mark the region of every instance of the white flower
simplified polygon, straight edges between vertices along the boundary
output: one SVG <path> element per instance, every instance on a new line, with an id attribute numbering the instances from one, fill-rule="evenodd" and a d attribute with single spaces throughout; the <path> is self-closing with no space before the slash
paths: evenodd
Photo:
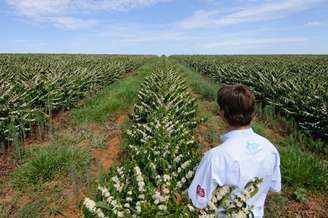
<path id="1" fill-rule="evenodd" d="M 137 174 L 141 174 L 140 168 L 137 166 L 135 166 L 134 169 L 136 173 Z"/>
<path id="2" fill-rule="evenodd" d="M 222 190 L 224 193 L 228 193 L 230 190 L 229 186 L 224 186 L 223 185 Z"/>
<path id="3" fill-rule="evenodd" d="M 217 203 L 218 200 L 217 199 L 215 196 L 213 196 L 212 201 L 213 203 Z"/>
<path id="4" fill-rule="evenodd" d="M 119 167 L 118 166 L 117 171 L 119 174 L 120 175 L 124 174 L 123 173 L 123 167 Z"/>
<path id="5" fill-rule="evenodd" d="M 212 210 L 216 210 L 217 208 L 213 202 L 212 201 L 208 201 L 208 205 Z"/>
<path id="6" fill-rule="evenodd" d="M 124 217 L 124 212 L 120 211 L 118 211 L 116 215 L 119 217 Z"/>
<path id="7" fill-rule="evenodd" d="M 186 178 L 184 176 L 181 180 L 182 183 L 185 183 L 186 182 Z"/>
<path id="8" fill-rule="evenodd" d="M 144 199 L 145 197 L 145 195 L 143 194 L 141 194 L 137 197 L 140 199 Z"/>
<path id="9" fill-rule="evenodd" d="M 92 200 L 89 198 L 85 198 L 84 200 L 84 204 L 86 208 L 93 212 L 95 212 L 96 208 L 96 203 Z"/>
<path id="10" fill-rule="evenodd" d="M 132 195 L 132 191 L 128 191 L 127 193 L 128 195 Z"/>
<path id="11" fill-rule="evenodd" d="M 237 213 L 232 214 L 232 217 L 237 218 L 247 218 L 248 217 L 247 214 L 246 214 L 242 211 L 240 211 Z"/>
<path id="12" fill-rule="evenodd" d="M 247 190 L 247 192 L 251 193 L 250 194 L 254 192 L 255 191 L 255 187 L 254 186 L 250 186 Z"/>
<path id="13" fill-rule="evenodd" d="M 109 190 L 107 188 L 99 186 L 98 189 L 99 190 L 100 190 L 102 194 L 105 198 L 109 198 L 110 196 Z"/>
<path id="14" fill-rule="evenodd" d="M 182 187 L 182 184 L 179 180 L 177 183 L 177 187 L 180 188 Z"/>
<path id="15" fill-rule="evenodd" d="M 194 207 L 189 204 L 187 206 L 189 210 L 190 212 L 191 210 L 191 212 L 195 210 Z"/>
<path id="16" fill-rule="evenodd" d="M 165 205 L 160 205 L 158 206 L 159 210 L 167 211 L 165 210 L 167 210 L 167 206 Z"/>
<path id="17" fill-rule="evenodd" d="M 115 176 L 111 178 L 113 182 L 118 183 L 116 182 L 120 182 L 118 177 L 116 176 Z"/>
<path id="18" fill-rule="evenodd" d="M 169 194 L 170 192 L 170 190 L 166 188 L 164 188 L 163 191 L 164 194 Z"/>
<path id="19" fill-rule="evenodd" d="M 163 175 L 164 182 L 166 182 L 170 180 L 172 178 L 168 175 Z"/>
<path id="20" fill-rule="evenodd" d="M 105 218 L 105 216 L 101 209 L 99 207 L 96 211 L 97 216 L 101 218 Z"/>
<path id="21" fill-rule="evenodd" d="M 181 165 L 182 170 L 183 169 L 187 169 L 185 168 L 192 162 L 189 160 L 185 162 Z"/>
<path id="22" fill-rule="evenodd" d="M 115 200 L 114 199 L 111 203 L 111 205 L 115 208 L 117 205 L 117 201 Z"/>
<path id="23" fill-rule="evenodd" d="M 137 213 L 141 213 L 141 206 L 136 206 L 136 209 Z"/>
<path id="24" fill-rule="evenodd" d="M 187 174 L 186 177 L 188 179 L 192 178 L 193 174 L 193 171 L 190 170 Z"/>
<path id="25" fill-rule="evenodd" d="M 154 163 L 150 163 L 150 166 L 154 169 L 156 169 L 156 165 Z"/>
<path id="26" fill-rule="evenodd" d="M 124 207 L 129 208 L 130 206 L 130 204 L 129 203 L 125 203 L 124 206 Z"/>
<path id="27" fill-rule="evenodd" d="M 242 203 L 238 201 L 236 202 L 236 206 L 240 208 L 241 206 L 242 208 Z"/>
<path id="28" fill-rule="evenodd" d="M 178 155 L 175 159 L 174 157 L 174 162 L 179 163 L 181 159 L 183 156 L 181 153 L 180 155 Z"/>
<path id="29" fill-rule="evenodd" d="M 241 201 L 246 202 L 246 198 L 245 195 L 241 195 L 239 196 L 241 200 Z"/>
<path id="30" fill-rule="evenodd" d="M 113 198 L 112 196 L 109 197 L 105 200 L 110 204 L 112 202 Z"/>

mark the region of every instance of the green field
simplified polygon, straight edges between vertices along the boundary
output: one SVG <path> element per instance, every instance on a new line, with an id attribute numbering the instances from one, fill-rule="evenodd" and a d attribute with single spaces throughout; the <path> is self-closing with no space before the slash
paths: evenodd
<path id="1" fill-rule="evenodd" d="M 328 101 L 328 56 L 181 56 L 161 57 L 151 56 L 79 55 L 0 55 L 0 217 L 198 217 L 198 213 L 190 204 L 184 193 L 191 181 L 196 167 L 205 151 L 220 144 L 219 135 L 224 133 L 226 126 L 217 115 L 216 92 L 222 84 L 242 83 L 252 88 L 257 98 L 257 115 L 251 127 L 258 133 L 268 138 L 280 151 L 283 186 L 282 193 L 268 196 L 265 211 L 267 217 L 325 217 L 328 212 Z"/>

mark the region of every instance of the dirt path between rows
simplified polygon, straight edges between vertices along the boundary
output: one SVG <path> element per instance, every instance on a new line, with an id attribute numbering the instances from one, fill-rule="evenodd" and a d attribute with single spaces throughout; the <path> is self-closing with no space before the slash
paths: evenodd
<path id="1" fill-rule="evenodd" d="M 96 160 L 100 162 L 103 168 L 103 169 L 107 171 L 112 165 L 112 164 L 117 162 L 119 158 L 120 150 L 121 152 L 120 145 L 122 140 L 122 136 L 123 132 L 122 126 L 125 120 L 127 119 L 128 115 L 127 113 L 119 114 L 115 121 L 114 125 L 116 129 L 115 134 L 111 134 L 107 137 L 106 142 L 106 146 L 103 150 L 103 148 L 96 149 L 93 151 L 93 155 Z"/>
<path id="2" fill-rule="evenodd" d="M 128 112 L 124 112 L 117 115 L 115 121 L 109 120 L 105 125 L 96 124 L 92 124 L 90 128 L 93 134 L 102 134 L 106 133 L 107 136 L 105 140 L 105 148 L 96 148 L 92 150 L 92 156 L 93 160 L 91 165 L 90 172 L 91 177 L 97 179 L 99 176 L 100 170 L 106 172 L 110 169 L 113 164 L 119 163 L 120 156 L 121 152 L 121 145 L 123 138 L 123 134 L 124 130 L 123 127 L 124 123 L 128 117 Z M 82 217 L 81 209 L 77 206 L 82 199 L 80 195 L 80 199 L 77 201 L 73 199 L 70 201 L 65 211 L 70 218 L 75 218 Z M 55 216 L 59 218 L 63 216 Z"/>

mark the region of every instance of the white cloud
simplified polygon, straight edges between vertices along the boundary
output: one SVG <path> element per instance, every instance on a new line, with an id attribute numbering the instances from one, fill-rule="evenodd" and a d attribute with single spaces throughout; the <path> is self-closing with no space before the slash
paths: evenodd
<path id="1" fill-rule="evenodd" d="M 327 2 L 327 0 L 277 0 L 275 1 L 265 1 L 264 3 L 251 6 L 235 8 L 226 10 L 227 9 L 207 10 L 201 10 L 194 13 L 191 17 L 187 18 L 179 23 L 179 26 L 186 29 L 210 27 L 217 26 L 222 26 L 238 24 L 242 23 L 269 20 L 280 18 L 296 12 L 305 10 L 314 7 L 318 4 L 322 2 Z"/>
<path id="2" fill-rule="evenodd" d="M 92 19 L 82 19 L 71 17 L 53 17 L 55 18 L 51 18 L 50 21 L 53 22 L 55 26 L 59 27 L 63 27 L 65 28 L 74 30 L 75 29 L 86 29 L 96 25 L 96 20 Z"/>
<path id="3" fill-rule="evenodd" d="M 88 10 L 106 10 L 104 11 L 116 10 L 120 11 L 121 10 L 127 10 L 137 8 L 141 8 L 150 6 L 158 3 L 172 1 L 170 0 L 97 0 L 99 1 L 91 0 L 77 0 L 75 4 L 75 5 L 81 9 Z"/>
<path id="4" fill-rule="evenodd" d="M 318 21 L 310 21 L 305 24 L 308 26 L 318 26 L 322 25 L 322 22 Z"/>
<path id="5" fill-rule="evenodd" d="M 19 15 L 36 18 L 37 17 L 49 16 L 62 15 L 67 9 L 71 1 L 72 0 L 7 0 L 7 2 Z"/>
<path id="6" fill-rule="evenodd" d="M 87 28 L 96 25 L 96 19 L 84 18 L 79 17 L 80 14 L 89 15 L 98 11 L 124 11 L 137 8 L 147 7 L 158 3 L 172 1 L 170 0 L 7 0 L 7 3 L 18 15 L 30 18 L 34 21 L 51 23 L 58 27 L 63 27 L 73 29 Z"/>

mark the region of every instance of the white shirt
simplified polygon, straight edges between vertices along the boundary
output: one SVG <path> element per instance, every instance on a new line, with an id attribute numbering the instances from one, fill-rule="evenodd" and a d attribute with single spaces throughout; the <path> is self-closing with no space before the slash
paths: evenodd
<path id="1" fill-rule="evenodd" d="M 212 197 L 212 193 L 218 186 L 227 185 L 235 185 L 242 189 L 251 180 L 255 177 L 259 177 L 264 179 L 257 194 L 246 202 L 254 207 L 253 212 L 255 217 L 263 217 L 265 199 L 268 191 L 279 192 L 281 188 L 280 159 L 278 151 L 270 141 L 254 132 L 251 128 L 240 130 L 233 130 L 221 136 L 222 144 L 206 152 L 198 167 L 194 178 L 188 190 L 188 194 L 194 206 L 198 208 L 205 208 L 208 202 Z"/>

